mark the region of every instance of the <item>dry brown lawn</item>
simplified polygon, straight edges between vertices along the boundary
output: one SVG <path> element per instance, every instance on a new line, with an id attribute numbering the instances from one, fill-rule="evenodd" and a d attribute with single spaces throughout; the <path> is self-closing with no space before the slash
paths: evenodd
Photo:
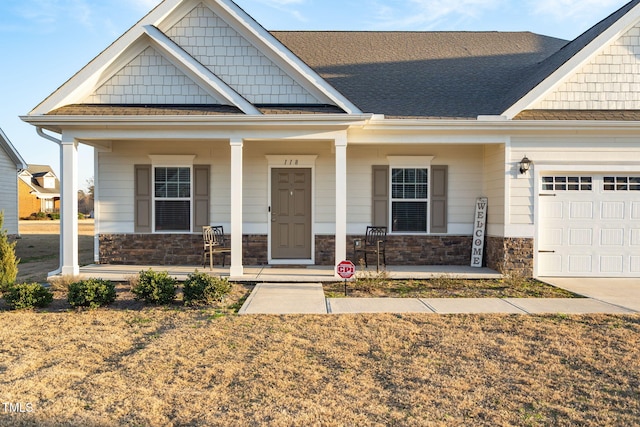
<path id="1" fill-rule="evenodd" d="M 152 307 L 133 301 L 126 285 L 118 284 L 118 300 L 107 309 L 71 311 L 60 290 L 52 307 L 41 311 L 12 312 L 0 303 L 0 426 L 110 426 L 114 425 L 173 426 L 183 425 L 362 426 L 512 426 L 623 426 L 640 425 L 640 316 L 432 315 L 371 315 L 238 316 L 233 313 L 249 289 L 235 284 L 233 295 L 221 307 L 189 309 L 180 306 Z M 17 246 L 27 266 L 56 261 L 38 252 L 38 244 L 51 235 L 38 230 L 31 244 L 25 231 Z M 33 274 L 47 276 L 42 267 Z"/>
<path id="2" fill-rule="evenodd" d="M 391 280 L 384 277 L 371 276 L 358 279 L 347 285 L 347 296 L 368 298 L 373 297 L 414 298 L 556 298 L 581 298 L 581 296 L 536 280 L 520 277 L 505 277 L 501 279 L 463 279 L 444 275 L 429 279 L 411 280 Z M 323 285 L 326 296 L 333 298 L 345 297 L 344 282 L 337 282 Z"/>
<path id="3" fill-rule="evenodd" d="M 95 311 L 47 313 L 0 312 L 0 402 L 21 403 L 32 412 L 7 413 L 0 404 L 0 425 L 71 425 L 96 426 L 125 425 L 197 425 L 350 426 L 507 425 L 530 426 L 547 425 L 628 426 L 640 424 L 640 316 L 405 315 L 277 316 L 218 316 L 214 311 L 154 308 L 138 310 L 99 309 Z"/>
<path id="4" fill-rule="evenodd" d="M 17 241 L 15 250 L 16 256 L 20 259 L 18 275 L 16 279 L 17 283 L 30 282 L 37 282 L 42 283 L 46 282 L 48 272 L 56 270 L 59 266 L 59 234 L 60 226 L 59 221 L 20 221 L 19 227 L 21 236 Z M 94 240 L 93 236 L 94 230 L 93 221 L 84 220 L 79 223 L 79 265 L 93 264 Z"/>

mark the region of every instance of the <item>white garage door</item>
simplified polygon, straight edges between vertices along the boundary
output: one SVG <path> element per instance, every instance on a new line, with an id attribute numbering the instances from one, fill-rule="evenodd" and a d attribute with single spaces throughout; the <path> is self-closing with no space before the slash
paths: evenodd
<path id="1" fill-rule="evenodd" d="M 539 199 L 540 223 L 538 241 L 538 276 L 561 276 L 640 277 L 640 173 L 630 174 L 543 174 Z"/>

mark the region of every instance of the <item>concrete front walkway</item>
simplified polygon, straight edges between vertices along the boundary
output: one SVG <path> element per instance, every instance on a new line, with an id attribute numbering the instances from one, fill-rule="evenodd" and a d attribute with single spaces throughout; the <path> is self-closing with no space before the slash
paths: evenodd
<path id="1" fill-rule="evenodd" d="M 436 313 L 441 314 L 464 313 L 502 313 L 535 314 L 551 313 L 578 314 L 600 313 L 607 314 L 628 314 L 638 312 L 636 310 L 590 298 L 565 299 L 561 298 L 444 298 L 325 298 L 321 283 L 263 283 L 257 285 L 240 310 L 239 314 L 334 314 L 361 313 Z"/>

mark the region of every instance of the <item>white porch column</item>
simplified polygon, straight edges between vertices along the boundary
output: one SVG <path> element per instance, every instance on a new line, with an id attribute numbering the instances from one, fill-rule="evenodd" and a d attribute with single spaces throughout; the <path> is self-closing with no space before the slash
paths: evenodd
<path id="1" fill-rule="evenodd" d="M 78 183 L 77 173 L 78 169 L 78 144 L 74 139 L 63 134 L 61 144 L 61 202 L 60 237 L 61 241 L 60 264 L 61 275 L 79 275 L 78 252 L 78 209 L 77 205 Z"/>
<path id="2" fill-rule="evenodd" d="M 231 197 L 231 259 L 230 276 L 235 277 L 243 275 L 243 268 L 242 259 L 243 249 L 242 245 L 243 229 L 243 139 L 233 139 L 230 141 L 231 151 L 231 177 L 230 181 Z"/>
<path id="3" fill-rule="evenodd" d="M 346 133 L 342 133 L 335 140 L 335 164 L 336 174 L 335 178 L 336 186 L 335 191 L 336 199 L 335 208 L 336 212 L 335 235 L 335 265 L 346 259 L 346 242 L 347 220 L 347 159 L 346 155 L 347 151 L 347 138 Z"/>

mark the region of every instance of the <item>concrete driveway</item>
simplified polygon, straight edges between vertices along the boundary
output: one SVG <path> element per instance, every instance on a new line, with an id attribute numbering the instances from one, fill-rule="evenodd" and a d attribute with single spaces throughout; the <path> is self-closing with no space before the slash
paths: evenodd
<path id="1" fill-rule="evenodd" d="M 538 279 L 554 286 L 591 298 L 595 299 L 636 311 L 640 313 L 640 278 L 560 278 L 547 277 Z"/>

